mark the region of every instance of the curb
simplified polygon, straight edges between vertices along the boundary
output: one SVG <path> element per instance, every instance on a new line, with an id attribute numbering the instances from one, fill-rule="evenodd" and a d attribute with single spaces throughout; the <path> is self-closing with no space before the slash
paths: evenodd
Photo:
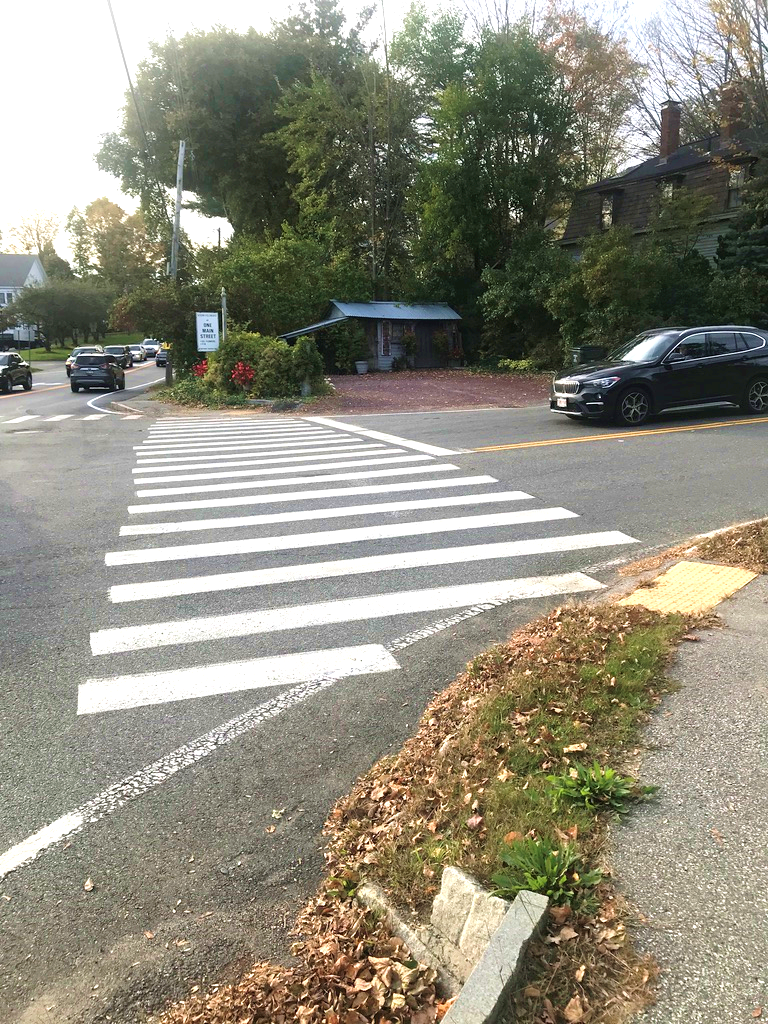
<path id="1" fill-rule="evenodd" d="M 518 893 L 491 939 L 486 950 L 461 991 L 460 995 L 443 1019 L 444 1024 L 494 1024 L 507 1007 L 510 994 L 520 977 L 529 943 L 541 931 L 547 912 L 549 900 L 543 895 L 524 890 Z"/>
<path id="2" fill-rule="evenodd" d="M 455 999 L 443 1020 L 445 1024 L 494 1024 L 508 1007 L 510 993 L 519 982 L 529 942 L 540 932 L 546 918 L 549 902 L 546 896 L 524 890 L 509 904 L 486 892 L 469 876 L 458 869 L 448 867 L 441 891 L 434 904 L 431 925 L 424 924 L 412 913 L 408 919 L 390 903 L 385 892 L 376 884 L 364 883 L 356 892 L 360 903 L 383 917 L 390 931 L 407 945 L 413 957 L 436 971 L 439 992 Z M 445 928 L 462 933 L 462 939 L 446 933 Z M 461 945 L 468 932 L 472 942 Z"/>
<path id="3" fill-rule="evenodd" d="M 133 414 L 147 415 L 143 410 L 134 407 L 125 403 L 113 401 L 109 405 L 119 410 Z"/>

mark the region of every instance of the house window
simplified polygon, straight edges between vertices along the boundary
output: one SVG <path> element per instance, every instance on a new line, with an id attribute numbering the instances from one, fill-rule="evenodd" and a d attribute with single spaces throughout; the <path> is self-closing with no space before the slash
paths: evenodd
<path id="1" fill-rule="evenodd" d="M 391 322 L 386 320 L 382 322 L 381 345 L 381 350 L 380 355 L 383 357 L 389 357 L 391 354 Z"/>
<path id="2" fill-rule="evenodd" d="M 601 218 L 600 222 L 602 230 L 607 230 L 614 224 L 614 195 L 610 193 L 602 196 L 601 205 Z"/>
<path id="3" fill-rule="evenodd" d="M 738 168 L 732 168 L 729 170 L 728 187 L 728 198 L 727 196 L 728 209 L 733 209 L 738 207 L 742 204 L 741 191 L 744 185 L 746 176 L 746 170 L 743 166 Z"/>

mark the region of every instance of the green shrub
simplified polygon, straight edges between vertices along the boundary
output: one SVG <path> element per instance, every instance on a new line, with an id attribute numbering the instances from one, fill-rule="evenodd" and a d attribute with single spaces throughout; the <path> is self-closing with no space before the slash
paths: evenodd
<path id="1" fill-rule="evenodd" d="M 236 365 L 241 362 L 256 369 L 266 346 L 274 340 L 257 334 L 241 331 L 233 331 L 228 334 L 226 341 L 222 342 L 218 351 L 210 354 L 208 371 L 203 380 L 205 385 L 212 389 L 231 394 L 242 393 L 242 389 L 232 380 L 232 373 Z"/>
<path id="2" fill-rule="evenodd" d="M 256 375 L 253 384 L 253 393 L 256 398 L 290 398 L 298 395 L 300 391 L 300 384 L 295 368 L 292 349 L 284 340 L 268 339 L 262 347 L 255 367 Z"/>
<path id="3" fill-rule="evenodd" d="M 192 375 L 180 374 L 174 384 L 168 388 L 162 388 L 154 394 L 159 399 L 186 406 L 202 406 L 217 408 L 222 406 L 237 407 L 246 405 L 246 397 L 243 393 L 233 394 L 213 388 L 206 380 Z"/>
<path id="4" fill-rule="evenodd" d="M 507 870 L 495 873 L 491 878 L 496 887 L 495 894 L 507 898 L 514 898 L 522 889 L 547 895 L 555 904 L 582 905 L 589 900 L 590 892 L 603 878 L 599 871 L 586 871 L 581 858 L 573 844 L 558 848 L 545 839 L 537 840 L 526 838 L 505 846 L 500 855 L 501 862 Z"/>
<path id="5" fill-rule="evenodd" d="M 556 811 L 563 799 L 581 804 L 591 811 L 610 809 L 618 813 L 625 813 L 628 809 L 627 805 L 629 801 L 647 796 L 655 792 L 658 787 L 648 786 L 640 787 L 635 779 L 621 775 L 611 768 L 602 768 L 596 760 L 592 766 L 576 764 L 573 769 L 574 775 L 546 776 Z"/>
<path id="6" fill-rule="evenodd" d="M 507 373 L 516 373 L 523 374 L 536 372 L 536 368 L 532 360 L 527 359 L 500 359 L 498 362 L 498 369 Z"/>
<path id="7" fill-rule="evenodd" d="M 315 342 L 311 337 L 304 336 L 297 339 L 294 345 L 292 353 L 294 374 L 297 381 L 301 384 L 308 382 L 312 392 L 316 391 L 317 386 L 323 379 L 323 361 Z"/>

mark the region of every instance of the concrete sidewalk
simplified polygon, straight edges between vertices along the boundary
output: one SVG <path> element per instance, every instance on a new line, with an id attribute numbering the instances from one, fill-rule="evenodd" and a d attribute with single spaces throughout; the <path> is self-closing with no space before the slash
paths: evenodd
<path id="1" fill-rule="evenodd" d="M 768 1017 L 768 576 L 760 576 L 716 609 L 726 627 L 701 633 L 699 642 L 683 642 L 671 673 L 682 688 L 667 698 L 646 732 L 647 747 L 639 770 L 643 783 L 659 785 L 659 798 L 635 810 L 613 833 L 615 878 L 645 922 L 635 931 L 640 948 L 654 955 L 661 967 L 657 1004 L 638 1018 L 644 1024 L 726 1024 Z"/>

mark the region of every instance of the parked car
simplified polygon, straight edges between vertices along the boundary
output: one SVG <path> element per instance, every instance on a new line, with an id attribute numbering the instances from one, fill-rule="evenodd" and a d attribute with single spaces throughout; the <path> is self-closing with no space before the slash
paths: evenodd
<path id="1" fill-rule="evenodd" d="M 30 364 L 21 357 L 18 352 L 0 353 L 0 390 L 7 393 L 11 391 L 14 386 L 21 385 L 28 391 L 32 389 L 32 376 Z"/>
<path id="2" fill-rule="evenodd" d="M 77 356 L 72 367 L 70 379 L 72 392 L 78 392 L 82 388 L 88 391 L 91 387 L 104 388 L 111 390 L 123 390 L 125 386 L 125 373 L 116 356 L 106 353 L 100 354 L 82 354 Z"/>
<path id="3" fill-rule="evenodd" d="M 158 340 L 150 338 L 145 338 L 141 343 L 148 357 L 154 358 L 161 346 Z"/>
<path id="4" fill-rule="evenodd" d="M 168 359 L 168 353 L 171 346 L 163 346 L 158 349 L 155 358 L 156 366 L 166 366 Z"/>
<path id="5" fill-rule="evenodd" d="M 82 354 L 102 354 L 104 351 L 103 347 L 98 345 L 92 346 L 75 347 L 72 352 L 65 362 L 65 367 L 67 376 L 70 376 L 71 367 L 77 355 Z"/>
<path id="6" fill-rule="evenodd" d="M 120 367 L 124 369 L 133 366 L 133 356 L 131 350 L 128 346 L 114 345 L 109 345 L 104 347 L 104 352 L 115 357 Z"/>
<path id="7" fill-rule="evenodd" d="M 147 360 L 147 353 L 142 344 L 133 344 L 128 347 L 131 353 L 134 362 L 142 362 Z"/>
<path id="8" fill-rule="evenodd" d="M 569 368 L 553 380 L 550 398 L 550 411 L 581 419 L 612 419 L 627 426 L 639 426 L 651 415 L 670 409 L 711 404 L 730 404 L 739 406 L 746 413 L 768 413 L 768 333 L 753 327 L 728 325 L 677 329 L 662 328 L 642 333 L 600 361 Z"/>

